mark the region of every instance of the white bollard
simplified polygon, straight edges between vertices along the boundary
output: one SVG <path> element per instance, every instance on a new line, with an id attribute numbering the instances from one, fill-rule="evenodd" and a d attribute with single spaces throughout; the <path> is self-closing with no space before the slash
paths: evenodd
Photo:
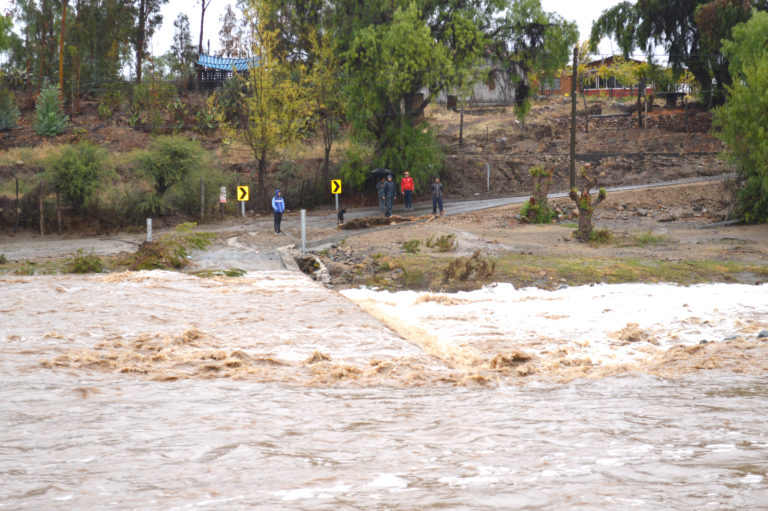
<path id="1" fill-rule="evenodd" d="M 152 221 L 151 217 L 146 219 L 147 231 L 147 242 L 151 242 L 152 240 Z"/>
<path id="2" fill-rule="evenodd" d="M 306 212 L 305 208 L 300 210 L 301 216 L 301 252 L 303 255 L 306 251 Z"/>

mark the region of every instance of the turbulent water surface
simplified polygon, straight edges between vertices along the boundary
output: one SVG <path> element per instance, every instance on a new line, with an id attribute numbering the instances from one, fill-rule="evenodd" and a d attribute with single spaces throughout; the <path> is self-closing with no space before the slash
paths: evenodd
<path id="1" fill-rule="evenodd" d="M 765 341 L 757 338 L 768 317 L 767 286 L 600 286 L 548 292 L 497 287 L 458 295 L 348 291 L 344 297 L 291 272 L 254 273 L 240 279 L 204 279 L 162 271 L 103 276 L 0 277 L 0 509 L 602 509 L 765 509 L 768 501 L 768 380 L 764 377 Z"/>

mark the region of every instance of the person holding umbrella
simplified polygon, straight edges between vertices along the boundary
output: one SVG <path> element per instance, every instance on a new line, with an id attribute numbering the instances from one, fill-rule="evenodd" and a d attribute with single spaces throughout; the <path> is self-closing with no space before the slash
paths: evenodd
<path id="1" fill-rule="evenodd" d="M 396 190 L 395 185 L 392 174 L 388 174 L 386 180 L 384 184 L 383 197 L 386 203 L 386 207 L 385 216 L 390 217 L 392 213 L 392 207 L 396 194 Z"/>

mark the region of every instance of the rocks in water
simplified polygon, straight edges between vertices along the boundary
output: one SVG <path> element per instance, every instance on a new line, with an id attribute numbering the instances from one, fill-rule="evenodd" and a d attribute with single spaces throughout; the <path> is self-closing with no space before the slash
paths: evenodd
<path id="1" fill-rule="evenodd" d="M 760 339 L 764 338 L 768 338 L 768 330 L 762 330 L 762 331 L 758 333 L 757 338 Z"/>

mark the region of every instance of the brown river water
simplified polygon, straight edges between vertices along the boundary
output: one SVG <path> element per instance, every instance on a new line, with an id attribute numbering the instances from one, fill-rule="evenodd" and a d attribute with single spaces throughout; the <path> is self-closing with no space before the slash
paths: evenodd
<path id="1" fill-rule="evenodd" d="M 95 276 L 0 277 L 0 509 L 50 510 L 91 509 L 287 509 L 316 510 L 515 509 L 538 510 L 694 509 L 699 510 L 768 509 L 768 384 L 764 341 L 755 337 L 768 319 L 768 286 L 655 287 L 597 287 L 548 292 L 500 288 L 455 295 L 389 293 L 361 290 L 337 294 L 292 271 L 252 273 L 242 278 L 203 279 L 176 273 L 156 271 Z M 603 315 L 584 317 L 587 302 Z"/>

